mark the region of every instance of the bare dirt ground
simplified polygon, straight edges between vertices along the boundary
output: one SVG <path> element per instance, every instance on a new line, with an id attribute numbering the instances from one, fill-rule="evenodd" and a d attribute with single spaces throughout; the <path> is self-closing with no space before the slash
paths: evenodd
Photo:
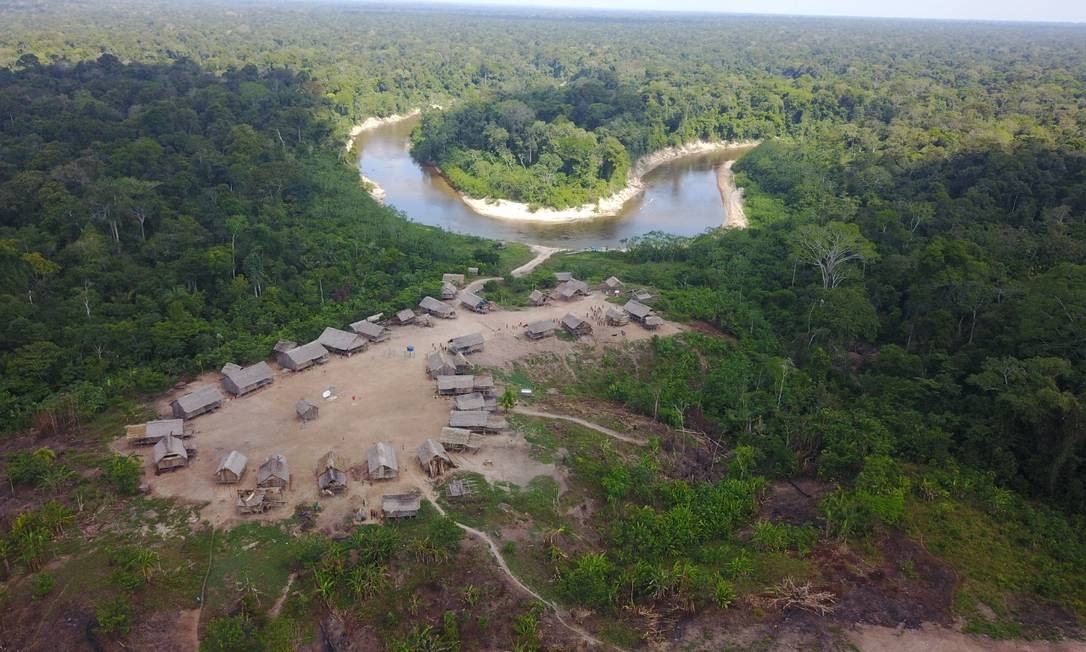
<path id="1" fill-rule="evenodd" d="M 483 315 L 460 309 L 455 320 L 434 319 L 434 327 L 409 326 L 393 328 L 390 340 L 349 358 L 334 356 L 328 364 L 298 373 L 278 371 L 274 385 L 226 403 L 219 411 L 193 419 L 197 434 L 190 442 L 199 452 L 188 468 L 155 477 L 149 448 L 135 449 L 143 454 L 153 494 L 205 505 L 200 516 L 217 527 L 251 519 L 276 520 L 290 515 L 295 505 L 319 502 L 315 474 L 316 461 L 331 449 L 352 464 L 352 479 L 344 495 L 319 499 L 322 509 L 315 526 L 331 530 L 341 527 L 356 510 L 379 509 L 381 494 L 428 487 L 430 482 L 416 462 L 415 451 L 426 437 L 436 437 L 447 420 L 452 401 L 435 396 L 433 383 L 424 372 L 425 355 L 457 336 L 478 331 L 486 338 L 486 350 L 470 357 L 477 366 L 500 367 L 525 356 L 546 351 L 564 354 L 574 351 L 577 343 L 551 338 L 536 343 L 523 336 L 523 324 L 546 318 L 559 319 L 569 311 L 585 317 L 592 307 L 607 308 L 601 293 L 576 301 L 514 311 L 500 310 Z M 530 459 L 529 447 L 520 437 L 489 437 L 482 451 L 472 456 L 454 456 L 455 461 L 493 481 L 503 480 L 524 484 L 540 473 L 557 477 L 553 468 Z M 285 506 L 259 516 L 239 517 L 234 506 L 237 488 L 253 486 L 258 466 L 276 452 L 285 455 L 293 477 Z M 389 442 L 398 454 L 399 479 L 374 483 L 362 479 L 366 450 L 377 441 Z M 241 485 L 218 485 L 213 477 L 221 458 L 235 448 L 249 457 L 249 466 Z M 644 339 L 653 335 L 634 323 L 618 329 L 596 324 L 594 335 L 581 342 L 606 343 Z M 295 417 L 294 404 L 304 397 L 318 404 L 320 417 L 304 426 Z M 159 414 L 168 414 L 168 401 L 200 384 L 217 380 L 218 374 L 210 374 L 156 401 Z M 681 327 L 668 323 L 654 333 L 665 336 L 679 332 Z M 337 399 L 322 400 L 322 391 L 334 386 Z M 119 439 L 112 446 L 125 450 L 126 444 Z M 410 344 L 415 354 L 405 352 Z"/>
<path id="2" fill-rule="evenodd" d="M 1086 644 L 1079 641 L 1030 641 L 1024 640 L 1000 641 L 970 635 L 930 623 L 926 623 L 918 629 L 895 628 L 870 625 L 858 625 L 847 634 L 854 646 L 865 652 L 1051 652 L 1080 652 L 1086 649 Z"/>

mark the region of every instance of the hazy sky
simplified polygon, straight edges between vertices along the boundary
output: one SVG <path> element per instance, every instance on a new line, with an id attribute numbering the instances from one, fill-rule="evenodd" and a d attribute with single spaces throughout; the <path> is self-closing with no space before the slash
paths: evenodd
<path id="1" fill-rule="evenodd" d="M 518 6 L 556 6 L 586 8 L 686 11 L 708 11 L 742 13 L 928 18 L 1032 21 L 1065 21 L 1086 23 L 1086 0 L 808 0 L 516 0 L 430 0 L 443 3 L 511 5 Z"/>

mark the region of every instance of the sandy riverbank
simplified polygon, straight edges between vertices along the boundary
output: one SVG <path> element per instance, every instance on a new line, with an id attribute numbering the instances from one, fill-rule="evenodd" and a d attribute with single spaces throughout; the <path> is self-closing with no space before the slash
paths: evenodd
<path id="1" fill-rule="evenodd" d="M 684 157 L 734 149 L 750 148 L 757 145 L 759 141 L 722 142 L 696 141 L 680 147 L 671 147 L 656 151 L 639 159 L 628 174 L 626 187 L 612 195 L 601 199 L 596 202 L 566 209 L 539 208 L 533 211 L 528 204 L 507 200 L 469 197 L 463 193 L 458 193 L 463 202 L 480 215 L 503 219 L 558 223 L 617 215 L 625 203 L 645 190 L 644 176 L 661 165 Z"/>
<path id="2" fill-rule="evenodd" d="M 349 131 L 347 139 L 345 143 L 345 150 L 349 151 L 354 147 L 354 142 L 359 135 L 366 131 L 412 118 L 421 114 L 421 109 L 416 108 L 404 114 L 394 114 L 384 117 L 369 117 L 361 123 L 355 126 Z"/>
<path id="3" fill-rule="evenodd" d="M 350 130 L 345 145 L 345 151 L 351 152 L 358 136 L 367 131 L 415 117 L 421 114 L 421 109 L 414 109 L 404 114 L 394 114 L 384 117 L 370 117 Z M 360 178 L 367 187 L 369 193 L 378 203 L 384 203 L 386 192 L 376 181 L 367 177 L 360 172 Z"/>
<path id="4" fill-rule="evenodd" d="M 724 227 L 729 228 L 746 228 L 748 223 L 743 206 L 743 189 L 735 186 L 733 168 L 734 160 L 729 160 L 717 168 L 717 184 L 725 210 L 725 220 Z"/>

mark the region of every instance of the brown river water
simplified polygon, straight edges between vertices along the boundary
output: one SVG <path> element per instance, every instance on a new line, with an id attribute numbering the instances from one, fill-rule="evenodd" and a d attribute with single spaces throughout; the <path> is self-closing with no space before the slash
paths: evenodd
<path id="1" fill-rule="evenodd" d="M 419 166 L 409 155 L 409 136 L 418 121 L 417 117 L 378 127 L 362 133 L 357 137 L 358 166 L 362 174 L 377 183 L 386 192 L 385 203 L 402 211 L 408 219 L 459 233 L 478 235 L 483 237 L 574 249 L 622 247 L 626 239 L 653 231 L 689 236 L 722 226 L 725 218 L 724 206 L 717 185 L 716 168 L 728 160 L 737 158 L 747 150 L 736 149 L 689 156 L 664 164 L 644 176 L 646 190 L 625 204 L 620 215 L 560 223 L 542 223 L 502 219 L 479 215 L 461 201 L 455 191 L 435 171 Z"/>

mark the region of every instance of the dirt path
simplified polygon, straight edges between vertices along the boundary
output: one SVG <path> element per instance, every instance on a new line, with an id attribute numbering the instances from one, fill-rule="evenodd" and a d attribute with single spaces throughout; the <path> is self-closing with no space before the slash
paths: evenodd
<path id="1" fill-rule="evenodd" d="M 462 291 L 474 294 L 478 294 L 486 283 L 490 281 L 503 281 L 502 277 L 487 277 L 474 280 L 466 285 Z"/>
<path id="2" fill-rule="evenodd" d="M 288 580 L 281 593 L 272 607 L 269 613 L 270 618 L 278 616 L 287 597 L 288 597 L 289 591 L 296 577 L 296 573 L 292 573 L 288 576 Z"/>
<path id="3" fill-rule="evenodd" d="M 582 628 L 566 620 L 557 604 L 545 598 L 525 584 L 513 574 L 501 554 L 499 547 L 491 537 L 483 532 L 454 520 L 455 524 L 466 532 L 479 538 L 486 543 L 502 572 L 520 589 L 551 609 L 558 622 L 571 632 L 577 635 L 585 642 L 591 646 L 605 647 L 615 650 L 623 650 L 618 647 L 601 641 Z M 448 515 L 437 502 L 432 492 L 428 489 L 425 493 L 427 499 L 443 517 Z"/>
<path id="4" fill-rule="evenodd" d="M 532 250 L 538 255 L 527 263 L 511 271 L 512 277 L 521 277 L 528 274 L 554 254 L 565 250 L 564 249 L 551 247 L 547 247 L 540 245 L 529 245 Z"/>
<path id="5" fill-rule="evenodd" d="M 535 410 L 520 406 L 516 406 L 513 411 L 520 414 L 541 418 L 562 420 L 574 423 L 596 431 L 613 438 L 624 442 L 640 446 L 644 446 L 648 443 L 640 439 L 628 436 L 606 427 L 595 424 L 577 417 L 544 411 Z"/>
<path id="6" fill-rule="evenodd" d="M 743 190 L 736 187 L 732 167 L 735 160 L 729 160 L 717 168 L 717 183 L 725 209 L 725 221 L 724 226 L 730 228 L 747 228 L 748 222 L 743 207 Z"/>
<path id="7" fill-rule="evenodd" d="M 1063 652 L 1082 652 L 1086 647 L 1081 641 L 1036 641 L 1014 640 L 1000 641 L 969 635 L 931 623 L 926 623 L 917 629 L 896 628 L 859 624 L 848 634 L 850 640 L 863 652 Z"/>

